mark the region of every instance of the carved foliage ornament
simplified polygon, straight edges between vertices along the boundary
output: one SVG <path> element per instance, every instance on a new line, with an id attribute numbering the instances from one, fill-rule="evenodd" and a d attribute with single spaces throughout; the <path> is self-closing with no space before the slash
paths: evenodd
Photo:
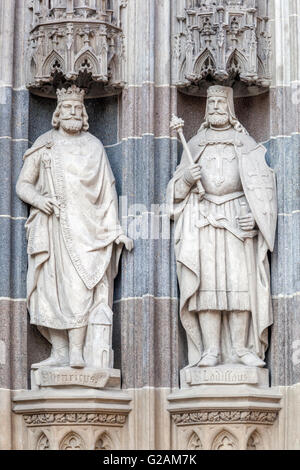
<path id="1" fill-rule="evenodd" d="M 32 14 L 32 20 L 28 46 L 27 71 L 27 86 L 38 94 L 55 95 L 54 91 L 58 86 L 74 82 L 79 86 L 83 87 L 94 96 L 115 92 L 124 85 L 124 38 L 121 27 L 123 10 L 128 4 L 122 0 L 32 0 L 27 2 Z"/>
<path id="2" fill-rule="evenodd" d="M 270 65 L 271 43 L 268 21 L 268 0 L 176 0 L 177 6 L 175 22 L 175 33 L 173 39 L 173 83 L 189 92 L 196 93 L 195 88 L 201 88 L 207 78 L 232 86 L 238 78 L 248 86 L 269 87 L 271 78 Z"/>
<path id="3" fill-rule="evenodd" d="M 186 412 L 171 414 L 176 425 L 201 424 L 210 423 L 214 424 L 221 423 L 256 423 L 273 425 L 278 415 L 278 411 L 262 411 L 258 410 L 246 411 L 236 409 L 238 410 L 223 411 L 219 410 L 217 411 Z"/>
<path id="4" fill-rule="evenodd" d="M 37 414 L 30 414 L 24 415 L 24 420 L 27 426 L 45 425 L 74 424 L 80 425 L 85 424 L 97 424 L 124 425 L 126 421 L 126 415 L 120 414 L 113 414 L 91 413 L 41 413 Z"/>

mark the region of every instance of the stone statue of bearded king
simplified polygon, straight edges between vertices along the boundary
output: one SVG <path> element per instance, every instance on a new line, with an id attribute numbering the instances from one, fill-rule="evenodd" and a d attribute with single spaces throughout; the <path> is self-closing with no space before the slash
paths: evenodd
<path id="1" fill-rule="evenodd" d="M 84 367 L 83 350 L 89 317 L 103 304 L 111 308 L 113 299 L 113 281 L 117 273 L 119 259 L 124 244 L 129 251 L 133 246 L 132 241 L 125 236 L 118 220 L 118 208 L 115 181 L 102 143 L 88 132 L 88 118 L 84 103 L 84 91 L 74 86 L 58 91 L 58 105 L 53 117 L 53 129 L 39 137 L 31 148 L 24 154 L 24 164 L 17 183 L 17 195 L 32 207 L 26 226 L 28 245 L 27 299 L 31 322 L 35 324 L 52 345 L 51 356 L 46 360 L 31 367 L 35 368 L 46 366 L 59 366 Z"/>
<path id="2" fill-rule="evenodd" d="M 168 186 L 168 200 L 171 216 L 175 222 L 175 250 L 180 291 L 180 316 L 187 334 L 188 344 L 189 366 L 212 367 L 221 363 L 228 364 L 240 363 L 253 367 L 264 367 L 264 355 L 268 345 L 268 328 L 272 323 L 269 272 L 267 252 L 273 250 L 277 216 L 276 187 L 274 172 L 265 163 L 265 148 L 254 141 L 235 117 L 232 88 L 212 85 L 208 90 L 205 121 L 198 132 L 188 144 L 194 164 L 190 163 L 187 153 L 183 153 L 181 162 Z M 200 180 L 204 190 L 200 196 L 197 186 Z"/>

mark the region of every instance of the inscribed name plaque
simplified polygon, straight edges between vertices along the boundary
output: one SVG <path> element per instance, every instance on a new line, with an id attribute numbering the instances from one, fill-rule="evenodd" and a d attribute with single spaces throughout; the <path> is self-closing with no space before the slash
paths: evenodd
<path id="1" fill-rule="evenodd" d="M 115 369 L 107 369 L 103 370 L 88 368 L 81 370 L 77 370 L 73 368 L 42 368 L 32 372 L 32 383 L 35 389 L 46 387 L 55 387 L 62 386 L 60 387 L 76 386 L 100 389 L 107 387 L 111 388 L 120 387 L 120 371 Z"/>
<path id="2" fill-rule="evenodd" d="M 265 369 L 259 369 L 254 367 L 226 366 L 203 368 L 197 367 L 185 369 L 181 373 L 181 386 L 186 388 L 192 386 L 214 384 L 230 384 L 228 385 L 237 384 L 245 384 L 266 387 L 268 386 L 268 371 Z"/>

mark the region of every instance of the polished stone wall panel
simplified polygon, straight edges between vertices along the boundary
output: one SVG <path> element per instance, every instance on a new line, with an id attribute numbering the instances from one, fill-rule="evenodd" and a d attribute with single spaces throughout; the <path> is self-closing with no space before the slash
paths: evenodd
<path id="1" fill-rule="evenodd" d="M 1 184 L 0 215 L 4 217 L 4 215 L 16 218 L 20 217 L 27 218 L 27 210 L 26 205 L 15 195 L 15 187 L 23 162 L 22 157 L 28 147 L 28 141 L 16 141 L 9 137 L 0 138 L 0 164 Z"/>
<path id="2" fill-rule="evenodd" d="M 24 224 L 25 220 L 12 220 L 6 217 L 2 218 L 0 216 L 0 252 L 2 267 L 0 274 L 0 298 L 3 297 L 17 299 L 26 297 L 26 279 L 27 267 L 26 244 L 26 240 Z"/>
<path id="3" fill-rule="evenodd" d="M 300 324 L 299 320 L 300 302 L 300 297 L 295 295 L 290 297 L 283 296 L 278 298 L 273 298 L 273 305 L 274 323 L 271 329 L 271 344 L 268 356 L 268 361 L 270 369 L 271 383 L 273 386 L 285 384 L 289 385 L 300 382 Z"/>
<path id="4" fill-rule="evenodd" d="M 273 81 L 270 91 L 270 138 L 266 145 L 268 149 L 267 160 L 276 172 L 278 193 L 278 205 L 279 211 L 276 243 L 274 253 L 271 257 L 271 272 L 274 318 L 274 324 L 271 331 L 271 345 L 269 356 L 272 384 L 289 385 L 300 382 L 299 367 L 297 356 L 297 350 L 299 338 L 300 292 L 300 216 L 300 191 L 299 182 L 300 154 L 299 150 L 300 136 L 300 92 L 299 83 L 300 79 L 299 54 L 300 41 L 299 30 L 300 9 L 298 0 L 280 0 L 270 2 L 271 12 L 273 51 Z"/>
<path id="5" fill-rule="evenodd" d="M 151 211 L 151 206 L 155 204 L 159 205 L 164 203 L 166 199 L 166 189 L 168 182 L 176 168 L 178 161 L 177 140 L 168 137 L 164 138 L 160 138 L 149 135 L 144 135 L 140 137 L 124 139 L 122 145 L 122 195 L 126 196 L 129 211 L 128 214 L 134 213 L 135 207 L 130 207 L 136 204 L 140 204 L 144 206 L 146 211 Z"/>
<path id="6" fill-rule="evenodd" d="M 121 353 L 120 362 L 122 373 L 122 388 L 164 387 L 178 387 L 179 372 L 185 353 L 185 343 L 178 333 L 178 300 L 157 298 L 148 295 L 141 298 L 125 299 L 114 303 L 114 338 L 120 334 L 121 340 Z M 115 352 L 118 350 L 113 345 Z"/>
<path id="7" fill-rule="evenodd" d="M 294 135 L 283 137 L 278 137 L 270 140 L 264 144 L 268 151 L 266 157 L 267 162 L 274 170 L 276 174 L 278 198 L 278 214 L 291 213 L 299 209 L 299 199 L 300 177 L 299 173 L 300 157 L 300 134 L 292 134 Z"/>
<path id="8" fill-rule="evenodd" d="M 27 315 L 26 302 L 2 298 L 0 301 L 0 342 L 1 346 L 0 363 L 0 388 L 15 389 L 27 388 L 27 338 L 26 334 L 27 326 Z"/>
<path id="9" fill-rule="evenodd" d="M 0 109 L 2 118 L 0 122 L 0 136 L 9 136 L 15 139 L 27 139 L 28 118 L 28 114 L 23 112 L 28 108 L 28 94 L 27 90 L 13 90 L 13 88 L 4 86 L 0 90 Z"/>
<path id="10" fill-rule="evenodd" d="M 170 240 L 145 240 L 139 239 L 134 241 L 134 251 L 130 254 L 124 252 L 122 256 L 120 273 L 117 279 L 115 293 L 115 301 L 134 297 L 141 297 L 148 294 L 157 297 L 166 297 L 177 298 L 178 294 L 175 257 L 174 253 L 173 232 L 172 229 Z M 147 213 L 142 216 L 140 225 L 145 231 L 147 224 L 149 228 L 151 224 L 152 215 Z M 129 236 L 131 232 L 129 228 Z"/>
<path id="11" fill-rule="evenodd" d="M 0 193 L 0 258 L 1 262 L 0 271 L 0 334 L 1 348 L 3 355 L 0 367 L 0 388 L 17 389 L 27 385 L 27 317 L 25 301 L 26 283 L 26 251 L 24 225 L 27 213 L 27 209 L 15 195 L 15 183 L 22 164 L 22 156 L 28 146 L 28 93 L 24 87 L 23 74 L 25 11 L 25 3 L 18 0 L 3 0 L 0 4 L 0 171 L 1 178 Z"/>
<path id="12" fill-rule="evenodd" d="M 297 343 L 300 339 L 299 315 L 300 309 L 300 212 L 300 177 L 299 173 L 300 163 L 300 135 L 296 133 L 290 136 L 273 138 L 265 144 L 268 150 L 267 155 L 268 164 L 276 171 L 278 199 L 278 217 L 277 230 L 274 251 L 271 257 L 271 282 L 273 302 L 274 324 L 271 330 L 271 345 L 268 357 L 271 375 L 271 384 L 276 385 L 289 385 L 300 381 L 300 372 L 299 363 L 292 358 L 297 354 Z M 293 126 L 298 125 L 294 121 Z"/>

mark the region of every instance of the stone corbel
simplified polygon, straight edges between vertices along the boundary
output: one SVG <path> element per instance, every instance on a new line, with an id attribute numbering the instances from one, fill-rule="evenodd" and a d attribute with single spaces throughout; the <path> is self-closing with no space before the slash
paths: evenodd
<path id="1" fill-rule="evenodd" d="M 253 96 L 267 91 L 271 83 L 271 76 L 269 63 L 271 54 L 268 9 L 268 0 L 262 0 L 258 3 L 252 0 L 228 2 L 224 0 L 217 2 L 210 0 L 201 3 L 190 0 L 176 0 L 178 7 L 174 8 L 173 61 L 173 73 L 172 80 L 174 85 L 184 93 L 201 96 L 206 96 L 207 87 L 212 84 L 220 84 L 234 87 L 236 96 Z"/>
<path id="2" fill-rule="evenodd" d="M 116 0 L 113 4 L 113 8 L 101 0 L 90 0 L 83 2 L 79 0 L 53 0 L 50 4 L 44 1 L 40 4 L 29 2 L 28 6 L 31 11 L 32 17 L 31 28 L 29 34 L 29 45 L 26 55 L 27 67 L 26 86 L 34 93 L 42 96 L 55 97 L 55 89 L 73 84 L 84 88 L 88 97 L 92 98 L 120 93 L 125 84 L 124 67 L 125 56 L 122 26 L 122 12 L 128 3 L 121 0 Z"/>

